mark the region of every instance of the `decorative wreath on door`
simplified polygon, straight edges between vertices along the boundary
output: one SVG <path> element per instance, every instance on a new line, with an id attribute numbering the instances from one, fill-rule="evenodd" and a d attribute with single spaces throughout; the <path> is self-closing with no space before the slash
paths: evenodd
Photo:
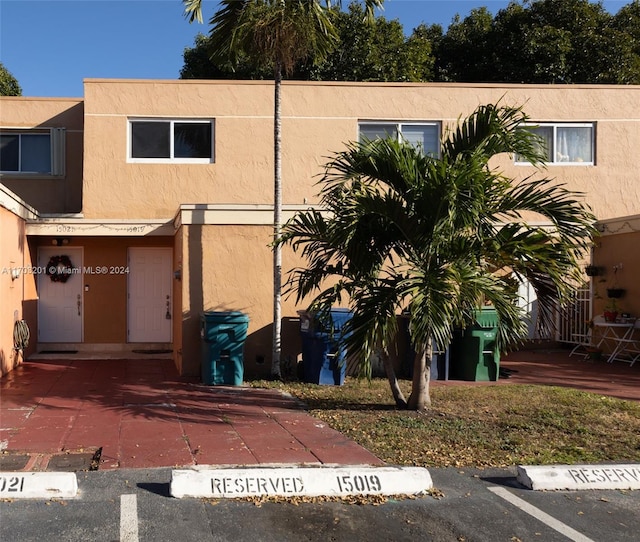
<path id="1" fill-rule="evenodd" d="M 58 255 L 56 256 L 52 256 L 49 261 L 46 268 L 46 273 L 50 278 L 52 282 L 58 282 L 65 283 L 71 275 L 73 266 L 70 258 L 66 255 Z"/>

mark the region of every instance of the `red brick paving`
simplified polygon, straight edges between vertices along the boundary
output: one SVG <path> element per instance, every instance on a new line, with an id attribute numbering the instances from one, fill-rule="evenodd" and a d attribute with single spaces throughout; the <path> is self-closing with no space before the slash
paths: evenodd
<path id="1" fill-rule="evenodd" d="M 501 363 L 502 367 L 516 370 L 510 378 L 499 380 L 500 384 L 533 384 L 569 387 L 603 395 L 629 400 L 640 401 L 640 363 L 631 366 L 627 363 L 618 361 L 611 363 L 601 360 L 596 361 L 586 360 L 581 356 L 568 356 L 569 351 L 564 349 L 556 349 L 548 350 L 525 350 L 512 353 L 505 357 Z"/>
<path id="2" fill-rule="evenodd" d="M 131 468 L 184 466 L 213 464 L 344 463 L 345 447 L 349 449 L 348 462 L 356 464 L 381 463 L 374 455 L 304 412 L 297 401 L 274 390 L 203 386 L 198 379 L 180 378 L 170 360 L 43 360 L 27 362 L 2 379 L 0 386 L 0 447 L 8 453 L 28 453 L 35 457 L 26 468 L 44 469 L 50 455 L 62 453 L 102 449 L 100 468 Z M 307 422 L 296 425 L 281 423 L 277 419 L 291 414 Z M 314 440 L 308 436 L 315 431 L 319 434 Z M 300 439 L 295 432 L 301 428 Z"/>
<path id="3" fill-rule="evenodd" d="M 26 469 L 44 469 L 51 454 L 102 449 L 100 469 L 174 466 L 289 463 L 298 464 L 381 464 L 380 460 L 367 450 L 304 411 L 296 400 L 274 390 L 204 386 L 196 379 L 180 378 L 170 360 L 51 360 L 26 362 L 0 381 L 0 448 L 9 453 L 29 453 L 33 456 Z M 520 351 L 505 357 L 500 366 L 513 370 L 512 377 L 493 382 L 436 381 L 432 385 L 491 385 L 532 384 L 567 386 L 630 400 L 640 400 L 640 363 L 631 367 L 625 363 L 588 362 L 579 357 L 568 357 L 568 349 Z"/>

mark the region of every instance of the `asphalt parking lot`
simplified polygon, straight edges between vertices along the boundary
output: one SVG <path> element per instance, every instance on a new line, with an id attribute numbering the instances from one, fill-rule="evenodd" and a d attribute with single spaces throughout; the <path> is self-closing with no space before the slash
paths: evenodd
<path id="1" fill-rule="evenodd" d="M 436 489 L 434 494 L 412 499 L 389 499 L 381 503 L 354 503 L 304 499 L 296 501 L 264 502 L 245 500 L 176 499 L 170 496 L 171 468 L 78 472 L 78 497 L 67 500 L 3 500 L 0 504 L 0 539 L 4 542 L 40 542 L 44 540 L 126 542 L 150 541 L 159 542 L 180 540 L 184 542 L 316 540 L 347 541 L 360 540 L 383 541 L 532 541 L 636 541 L 640 522 L 640 492 L 615 490 L 559 491 L 540 492 L 522 488 L 515 479 L 515 469 L 468 470 L 429 469 Z"/>

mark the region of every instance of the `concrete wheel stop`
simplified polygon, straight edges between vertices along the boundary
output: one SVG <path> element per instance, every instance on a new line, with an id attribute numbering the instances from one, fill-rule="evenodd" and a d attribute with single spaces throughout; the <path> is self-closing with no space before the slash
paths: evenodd
<path id="1" fill-rule="evenodd" d="M 279 497 L 308 496 L 306 497 L 369 495 L 421 495 L 433 488 L 432 479 L 427 469 L 419 467 L 367 466 L 323 466 L 317 467 L 293 466 L 216 468 L 204 466 L 196 468 L 172 471 L 170 494 L 177 498 L 189 497 L 204 498 Z"/>

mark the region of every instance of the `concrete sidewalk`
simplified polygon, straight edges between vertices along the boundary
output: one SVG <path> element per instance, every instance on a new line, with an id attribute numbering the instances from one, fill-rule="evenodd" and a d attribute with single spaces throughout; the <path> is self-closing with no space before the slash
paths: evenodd
<path id="1" fill-rule="evenodd" d="M 2 379 L 0 387 L 0 470 L 84 470 L 90 466 L 101 469 L 167 467 L 217 464 L 383 464 L 373 454 L 305 412 L 296 400 L 277 391 L 244 387 L 213 387 L 200 384 L 197 378 L 180 378 L 171 360 L 63 360 L 28 361 Z"/>

